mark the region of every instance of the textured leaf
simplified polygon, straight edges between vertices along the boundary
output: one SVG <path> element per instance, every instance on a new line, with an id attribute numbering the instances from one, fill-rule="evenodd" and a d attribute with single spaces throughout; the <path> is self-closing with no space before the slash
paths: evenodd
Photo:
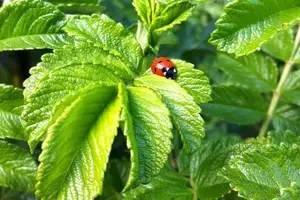
<path id="1" fill-rule="evenodd" d="M 292 29 L 287 29 L 278 33 L 270 40 L 265 43 L 262 47 L 263 51 L 264 51 L 273 57 L 278 59 L 282 61 L 288 61 L 291 57 L 294 44 L 294 35 Z"/>
<path id="2" fill-rule="evenodd" d="M 71 39 L 64 34 L 61 29 L 65 25 L 66 21 L 65 15 L 52 5 L 44 2 L 40 0 L 19 0 L 21 1 L 16 1 L 0 9 L 0 51 L 7 50 L 12 50 L 42 48 L 59 48 L 66 44 L 70 43 Z"/>
<path id="3" fill-rule="evenodd" d="M 297 145 L 298 149 L 300 146 L 300 138 L 294 133 L 290 131 L 280 132 L 276 131 L 272 131 L 268 133 L 268 138 L 271 143 L 276 145 L 279 146 L 283 144 L 290 145 L 288 146 L 292 147 L 296 145 Z"/>
<path id="4" fill-rule="evenodd" d="M 127 145 L 131 152 L 131 159 L 132 165 L 129 180 L 125 189 L 126 190 L 136 186 L 141 183 L 145 184 L 150 182 L 153 176 L 157 175 L 163 167 L 168 158 L 168 156 L 171 151 L 172 126 L 170 118 L 170 114 L 166 107 L 155 93 L 151 90 L 146 88 L 130 87 L 127 92 L 123 89 L 123 109 L 122 119 L 125 123 L 124 130 L 124 134 L 127 138 Z M 128 99 L 126 99 L 126 94 L 128 91 Z"/>
<path id="5" fill-rule="evenodd" d="M 165 200 L 169 199 L 180 200 L 186 199 L 184 200 L 191 200 L 192 198 L 192 190 L 188 187 L 188 183 L 187 179 L 186 179 L 175 172 L 168 171 L 165 169 L 147 185 L 141 185 L 138 187 L 129 191 L 124 194 L 125 196 L 124 200 L 131 200 L 135 199 L 142 200 Z"/>
<path id="6" fill-rule="evenodd" d="M 285 132 L 286 130 L 290 130 L 298 134 L 300 133 L 300 123 L 299 125 L 300 117 L 300 108 L 296 106 L 286 105 L 285 105 L 276 109 L 272 122 L 274 127 L 277 131 Z"/>
<path id="7" fill-rule="evenodd" d="M 149 27 L 151 24 L 152 18 L 152 14 L 151 10 L 154 10 L 155 4 L 153 0 L 133 0 L 133 4 L 139 16 L 144 23 Z"/>
<path id="8" fill-rule="evenodd" d="M 267 108 L 264 100 L 259 94 L 255 92 L 250 90 L 242 89 L 231 86 L 217 86 L 213 87 L 213 91 L 212 96 L 213 102 L 206 104 L 202 104 L 201 107 L 205 115 L 214 116 L 219 118 L 233 123 L 242 124 L 253 124 L 260 121 L 264 119 L 265 113 L 267 112 Z"/>
<path id="9" fill-rule="evenodd" d="M 288 0 L 284 1 L 278 0 L 258 0 L 254 1 L 248 0 L 243 1 L 234 1 L 227 4 L 224 10 L 225 12 L 217 22 L 216 25 L 217 29 L 212 34 L 210 40 L 211 44 L 217 45 L 218 50 L 225 51 L 229 53 L 233 53 L 239 56 L 253 52 L 263 43 L 267 41 L 279 31 L 285 29 L 295 21 L 300 19 L 300 1 L 296 0 Z"/>
<path id="10" fill-rule="evenodd" d="M 243 152 L 235 152 L 230 158 L 228 164 L 222 171 L 222 175 L 226 177 L 231 182 L 233 189 L 239 192 L 239 196 L 249 199 L 254 199 L 267 200 L 276 198 L 277 199 L 285 199 L 286 196 L 290 195 L 290 199 L 299 199 L 295 194 L 299 194 L 300 172 L 299 174 L 300 164 L 300 148 L 295 148 L 291 149 L 287 147 L 256 145 L 252 144 L 250 145 L 243 145 Z"/>
<path id="11" fill-rule="evenodd" d="M 300 70 L 296 71 L 291 73 L 290 74 L 285 82 L 281 91 L 281 93 L 284 97 L 286 99 L 292 103 L 296 104 L 300 106 Z"/>
<path id="12" fill-rule="evenodd" d="M 24 131 L 22 124 L 22 121 L 20 116 L 23 109 L 23 97 L 22 90 L 11 86 L 0 84 L 0 138 L 4 139 L 5 138 L 17 139 L 22 140 L 27 140 L 27 135 Z"/>
<path id="13" fill-rule="evenodd" d="M 45 132 L 50 124 L 51 118 L 55 104 L 59 104 L 61 101 L 67 94 L 74 93 L 79 89 L 93 82 L 104 82 L 113 83 L 121 81 L 116 75 L 125 79 L 130 79 L 133 75 L 129 68 L 126 67 L 126 63 L 114 56 L 98 48 L 91 48 L 91 44 L 86 46 L 77 48 L 66 47 L 65 49 L 57 50 L 52 54 L 47 54 L 42 57 L 43 62 L 31 70 L 31 77 L 24 82 L 26 88 L 24 92 L 26 102 L 24 112 L 21 114 L 25 122 L 26 130 L 29 134 L 29 143 L 32 150 L 40 140 L 44 139 Z"/>
<path id="14" fill-rule="evenodd" d="M 19 191 L 33 191 L 34 189 L 37 166 L 36 162 L 33 159 L 30 154 L 23 149 L 14 145 L 8 143 L 4 141 L 0 141 L 0 185 L 6 187 L 13 188 Z"/>
<path id="15" fill-rule="evenodd" d="M 178 70 L 178 74 L 176 80 L 177 83 L 183 88 L 192 96 L 193 96 L 196 103 L 198 104 L 202 103 L 206 103 L 211 100 L 211 87 L 209 83 L 209 79 L 204 74 L 201 70 L 194 69 L 194 65 L 190 64 L 181 60 L 173 59 L 172 60 L 176 66 Z"/>
<path id="16" fill-rule="evenodd" d="M 182 22 L 187 20 L 187 18 L 191 16 L 193 11 L 195 7 L 193 4 L 188 1 L 176 1 L 166 5 L 158 3 L 157 5 L 156 3 L 156 8 L 155 12 L 156 17 L 154 18 L 153 19 L 151 27 L 156 32 L 162 32 L 167 30 Z"/>
<path id="17" fill-rule="evenodd" d="M 184 149 L 189 152 L 193 152 L 200 147 L 200 141 L 205 135 L 204 122 L 200 115 L 201 110 L 198 105 L 194 101 L 192 96 L 191 96 L 182 88 L 174 81 L 166 78 L 155 75 L 145 75 L 135 80 L 134 84 L 138 86 L 149 87 L 155 90 L 161 94 L 163 101 L 167 106 L 175 123 L 174 123 L 178 129 L 180 133 L 182 140 L 184 144 Z"/>
<path id="18" fill-rule="evenodd" d="M 86 16 L 82 16 L 77 18 L 70 19 L 64 30 L 68 32 L 68 34 L 73 35 L 82 40 L 92 43 L 97 46 L 109 51 L 110 53 L 128 60 L 136 69 L 142 56 L 142 50 L 134 35 L 129 31 L 124 28 L 121 24 L 117 23 L 104 14 L 100 15 L 93 15 L 90 17 Z"/>
<path id="19" fill-rule="evenodd" d="M 263 55 L 259 53 L 254 53 L 247 56 L 240 57 L 235 59 L 230 56 L 223 54 L 219 54 L 215 66 L 219 68 L 229 75 L 232 81 L 235 85 L 250 89 L 255 91 L 262 92 L 272 92 L 275 88 L 277 83 L 278 75 L 278 71 L 276 65 L 272 59 Z"/>
<path id="20" fill-rule="evenodd" d="M 12 189 L 4 187 L 0 187 L 0 197 L 5 200 L 7 199 L 8 200 L 12 199 L 17 200 L 38 200 L 37 196 L 36 198 L 33 192 L 27 193 L 29 192 L 21 192 L 17 191 L 14 189 Z"/>
<path id="21" fill-rule="evenodd" d="M 198 197 L 202 200 L 207 199 L 216 199 L 221 197 L 225 194 L 230 192 L 231 190 L 229 185 L 229 181 L 218 175 L 218 174 L 224 166 L 226 162 L 225 162 L 228 156 L 232 151 L 232 146 L 240 142 L 242 140 L 237 137 L 219 137 L 210 139 L 203 140 L 201 144 L 201 148 L 192 155 L 191 164 L 191 176 L 193 180 L 196 184 Z"/>
<path id="22" fill-rule="evenodd" d="M 41 163 L 38 169 L 37 184 L 37 189 L 36 194 L 44 199 L 94 199 L 102 190 L 102 182 L 104 178 L 104 173 L 113 141 L 119 124 L 120 108 L 121 110 L 120 101 L 117 97 L 117 88 L 113 86 L 101 86 L 89 86 L 81 91 L 76 98 L 66 99 L 69 103 L 64 112 L 49 129 L 47 137 L 42 147 L 43 151 L 39 158 Z"/>

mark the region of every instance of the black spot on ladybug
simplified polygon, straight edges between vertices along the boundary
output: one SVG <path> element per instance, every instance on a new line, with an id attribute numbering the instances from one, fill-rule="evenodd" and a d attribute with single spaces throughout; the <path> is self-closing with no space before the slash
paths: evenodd
<path id="1" fill-rule="evenodd" d="M 156 68 L 154 68 L 154 72 L 156 72 Z"/>
<path id="2" fill-rule="evenodd" d="M 159 60 L 158 63 L 162 63 L 162 60 Z"/>
<path id="3" fill-rule="evenodd" d="M 168 59 L 167 60 L 168 62 L 172 62 Z"/>

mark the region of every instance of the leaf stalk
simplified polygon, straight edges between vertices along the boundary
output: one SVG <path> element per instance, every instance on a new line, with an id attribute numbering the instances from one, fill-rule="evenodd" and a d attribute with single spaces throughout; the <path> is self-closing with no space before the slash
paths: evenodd
<path id="1" fill-rule="evenodd" d="M 300 40 L 300 25 L 299 25 L 296 38 L 295 39 L 294 45 L 291 57 L 290 58 L 285 64 L 283 71 L 278 84 L 274 92 L 273 91 L 273 96 L 270 104 L 268 110 L 266 118 L 264 121 L 259 133 L 258 136 L 260 138 L 264 137 L 268 129 L 270 123 L 274 114 L 275 109 L 278 102 L 280 98 L 281 92 L 281 90 L 286 80 L 291 69 L 294 64 L 294 58 L 297 50 L 299 46 Z"/>

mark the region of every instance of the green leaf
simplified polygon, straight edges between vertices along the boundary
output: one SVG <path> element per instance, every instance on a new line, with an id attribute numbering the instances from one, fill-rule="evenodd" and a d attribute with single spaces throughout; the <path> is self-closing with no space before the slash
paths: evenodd
<path id="1" fill-rule="evenodd" d="M 224 10 L 224 13 L 216 23 L 217 29 L 213 32 L 209 41 L 213 44 L 217 46 L 218 50 L 233 53 L 238 56 L 244 55 L 254 51 L 270 38 L 275 35 L 278 31 L 286 29 L 295 21 L 300 19 L 300 1 L 296 0 L 288 0 L 284 1 L 278 0 L 259 0 L 253 1 L 247 0 L 245 1 L 234 1 L 227 4 Z"/>
<path id="2" fill-rule="evenodd" d="M 90 44 L 86 46 L 76 47 L 69 47 L 59 50 L 55 50 L 53 54 L 47 54 L 42 57 L 42 63 L 38 64 L 38 66 L 32 69 L 30 78 L 26 80 L 24 84 L 26 88 L 24 92 L 26 101 L 24 110 L 21 117 L 24 119 L 27 133 L 29 133 L 29 144 L 32 150 L 40 140 L 43 140 L 47 129 L 51 123 L 51 118 L 53 115 L 53 109 L 55 105 L 60 103 L 65 96 L 71 93 L 75 94 L 77 90 L 84 87 L 93 82 L 100 82 L 115 83 L 122 80 L 117 76 L 127 79 L 132 79 L 133 73 L 126 62 L 125 63 L 120 59 L 98 48 L 92 48 Z"/>
<path id="3" fill-rule="evenodd" d="M 155 5 L 154 0 L 133 0 L 133 4 L 139 16 L 144 23 L 149 27 L 151 24 L 152 18 L 152 14 L 151 10 L 154 10 Z"/>
<path id="4" fill-rule="evenodd" d="M 227 165 L 222 171 L 222 175 L 230 180 L 232 188 L 239 192 L 239 196 L 248 199 L 259 199 L 264 200 L 275 199 L 298 199 L 299 196 L 296 196 L 299 192 L 300 175 L 299 171 L 300 167 L 300 148 L 291 148 L 284 146 L 273 146 L 254 144 L 241 145 L 243 151 L 236 151 L 230 158 Z M 289 195 L 291 196 L 288 198 L 283 198 Z"/>
<path id="5" fill-rule="evenodd" d="M 225 194 L 230 193 L 231 189 L 229 185 L 229 181 L 218 175 L 218 174 L 224 166 L 226 162 L 227 157 L 232 151 L 232 146 L 240 142 L 242 140 L 237 137 L 217 137 L 215 138 L 210 138 L 202 141 L 201 148 L 192 155 L 191 164 L 191 176 L 193 180 L 196 184 L 198 197 L 202 200 L 207 199 L 216 199 L 221 197 Z"/>
<path id="6" fill-rule="evenodd" d="M 294 36 L 293 32 L 291 28 L 290 28 L 276 34 L 272 39 L 268 41 L 262 46 L 262 50 L 267 53 L 273 57 L 282 61 L 287 61 L 291 58 L 294 44 Z"/>
<path id="7" fill-rule="evenodd" d="M 104 50 L 108 50 L 111 54 L 121 57 L 129 61 L 136 69 L 142 56 L 142 50 L 134 35 L 129 31 L 124 28 L 120 23 L 117 23 L 104 14 L 100 15 L 102 16 L 97 15 L 87 16 L 82 16 L 78 18 L 73 18 L 69 20 L 69 21 L 64 29 L 70 35 L 76 36 L 75 37 L 94 44 L 96 46 L 103 48 Z"/>
<path id="8" fill-rule="evenodd" d="M 261 92 L 272 92 L 276 87 L 278 76 L 278 71 L 276 65 L 273 60 L 269 57 L 265 56 L 260 53 L 254 53 L 247 56 L 240 57 L 236 59 L 228 55 L 223 54 L 219 54 L 215 66 L 224 71 L 230 77 L 232 81 L 235 85 L 256 91 Z"/>
<path id="9" fill-rule="evenodd" d="M 27 140 L 27 135 L 24 131 L 22 124 L 22 121 L 20 116 L 23 109 L 23 98 L 22 89 L 14 88 L 15 87 L 2 84 L 0 84 L 0 138 L 4 139 L 5 138 L 17 139 L 22 140 Z"/>
<path id="10" fill-rule="evenodd" d="M 281 91 L 282 96 L 290 102 L 300 106 L 300 70 L 297 70 L 297 71 L 290 73 L 290 74 L 287 79 L 284 83 L 283 87 Z"/>
<path id="11" fill-rule="evenodd" d="M 116 134 L 119 123 L 120 111 L 120 100 L 117 96 L 117 88 L 114 86 L 108 86 L 95 84 L 84 89 L 77 95 L 75 101 L 73 97 L 65 99 L 70 104 L 65 108 L 64 112 L 49 129 L 47 137 L 42 146 L 43 151 L 39 158 L 41 164 L 39 165 L 37 178 L 38 182 L 36 186 L 37 189 L 36 194 L 43 199 L 64 199 L 68 198 L 77 199 L 92 199 L 102 192 L 102 182 L 104 178 L 104 173 L 113 141 Z"/>
<path id="12" fill-rule="evenodd" d="M 166 162 L 171 151 L 172 125 L 170 118 L 170 113 L 159 97 L 151 90 L 147 88 L 131 87 L 127 91 L 123 88 L 123 94 L 119 96 L 124 97 L 123 102 L 123 107 L 122 120 L 124 123 L 124 134 L 127 138 L 127 145 L 131 153 L 131 159 L 132 165 L 129 180 L 125 189 L 126 190 L 137 186 L 141 183 L 145 184 L 150 182 L 153 176 L 157 175 L 163 167 Z M 128 92 L 128 99 L 126 98 L 127 94 Z"/>
<path id="13" fill-rule="evenodd" d="M 28 152 L 23 149 L 19 147 L 0 140 L 0 185 L 6 187 L 13 188 L 19 191 L 34 191 L 35 179 L 37 167 L 36 163 Z"/>
<path id="14" fill-rule="evenodd" d="M 271 143 L 276 145 L 279 146 L 283 144 L 290 145 L 288 146 L 292 147 L 296 145 L 297 145 L 298 149 L 300 146 L 300 139 L 294 132 L 288 131 L 282 132 L 276 131 L 272 131 L 268 133 L 268 139 L 270 142 Z"/>
<path id="15" fill-rule="evenodd" d="M 176 66 L 178 70 L 178 74 L 176 80 L 176 82 L 190 94 L 194 99 L 197 104 L 204 103 L 208 103 L 206 102 L 211 101 L 211 86 L 210 86 L 208 77 L 203 74 L 205 73 L 200 70 L 194 69 L 194 65 L 184 61 L 176 59 L 172 59 L 172 61 Z"/>
<path id="16" fill-rule="evenodd" d="M 191 200 L 192 198 L 192 192 L 191 188 L 188 187 L 188 180 L 177 173 L 176 172 L 168 171 L 165 169 L 147 185 L 141 185 L 138 187 L 129 191 L 124 194 L 125 196 L 124 200 L 130 200 L 134 199 L 145 200 L 165 200 L 169 199 L 180 200 L 186 199 L 187 200 Z"/>
<path id="17" fill-rule="evenodd" d="M 103 194 L 97 198 L 95 199 L 100 200 L 119 200 L 123 199 L 121 194 L 122 190 L 126 184 L 129 175 L 130 167 L 130 161 L 124 158 L 119 160 L 114 159 L 109 162 L 107 168 L 103 185 Z"/>
<path id="18" fill-rule="evenodd" d="M 174 121 L 175 125 L 179 131 L 182 140 L 184 144 L 184 149 L 189 152 L 193 152 L 198 149 L 200 144 L 199 142 L 205 135 L 204 122 L 200 115 L 201 110 L 199 106 L 195 103 L 193 97 L 191 96 L 173 80 L 168 79 L 155 75 L 146 75 L 136 79 L 134 83 L 137 86 L 149 87 L 156 91 L 162 95 L 162 100 L 167 106 L 169 110 Z"/>
<path id="19" fill-rule="evenodd" d="M 264 100 L 260 94 L 250 90 L 244 89 L 239 88 L 228 85 L 229 86 L 217 86 L 213 87 L 213 91 L 212 96 L 213 101 L 208 104 L 202 104 L 201 107 L 205 115 L 213 116 L 233 123 L 242 124 L 253 124 L 258 122 L 264 119 L 267 108 Z"/>
<path id="20" fill-rule="evenodd" d="M 278 131 L 285 132 L 286 130 L 290 130 L 298 134 L 300 133 L 300 123 L 299 125 L 300 117 L 300 107 L 296 106 L 289 105 L 285 105 L 276 109 L 272 121 L 274 128 Z"/>
<path id="21" fill-rule="evenodd" d="M 169 29 L 182 22 L 187 20 L 187 18 L 191 16 L 194 9 L 195 9 L 195 5 L 194 5 L 188 1 L 176 1 L 166 5 L 164 4 L 157 3 L 155 13 L 156 17 L 151 19 L 153 19 L 151 27 L 151 29 L 155 31 L 156 32 L 163 32 Z"/>
<path id="22" fill-rule="evenodd" d="M 190 166 L 191 154 L 187 154 L 184 150 L 180 150 L 180 152 L 179 152 L 177 161 L 178 165 L 178 171 L 182 174 L 186 176 L 190 176 Z"/>
<path id="23" fill-rule="evenodd" d="M 4 200 L 8 200 L 12 199 L 19 200 L 38 200 L 37 196 L 36 198 L 33 192 L 30 193 L 26 192 L 21 192 L 17 191 L 14 189 L 7 188 L 3 187 L 0 187 L 0 197 Z"/>
<path id="24" fill-rule="evenodd" d="M 3 7 L 0 11 L 0 51 L 9 50 L 31 49 L 38 48 L 36 49 L 49 48 L 53 49 L 55 48 L 59 48 L 66 44 L 70 43 L 71 39 L 66 36 L 61 30 L 67 21 L 64 14 L 61 12 L 54 6 L 52 4 L 46 3 L 40 0 L 20 0 Z"/>

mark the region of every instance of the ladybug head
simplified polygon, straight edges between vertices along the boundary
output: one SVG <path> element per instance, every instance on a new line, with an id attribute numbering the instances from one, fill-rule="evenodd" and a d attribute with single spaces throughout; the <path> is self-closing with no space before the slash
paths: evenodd
<path id="1" fill-rule="evenodd" d="M 175 79 L 177 72 L 177 70 L 173 67 L 171 68 L 169 68 L 166 72 L 166 73 L 165 77 L 169 79 L 170 78 L 171 79 Z"/>

